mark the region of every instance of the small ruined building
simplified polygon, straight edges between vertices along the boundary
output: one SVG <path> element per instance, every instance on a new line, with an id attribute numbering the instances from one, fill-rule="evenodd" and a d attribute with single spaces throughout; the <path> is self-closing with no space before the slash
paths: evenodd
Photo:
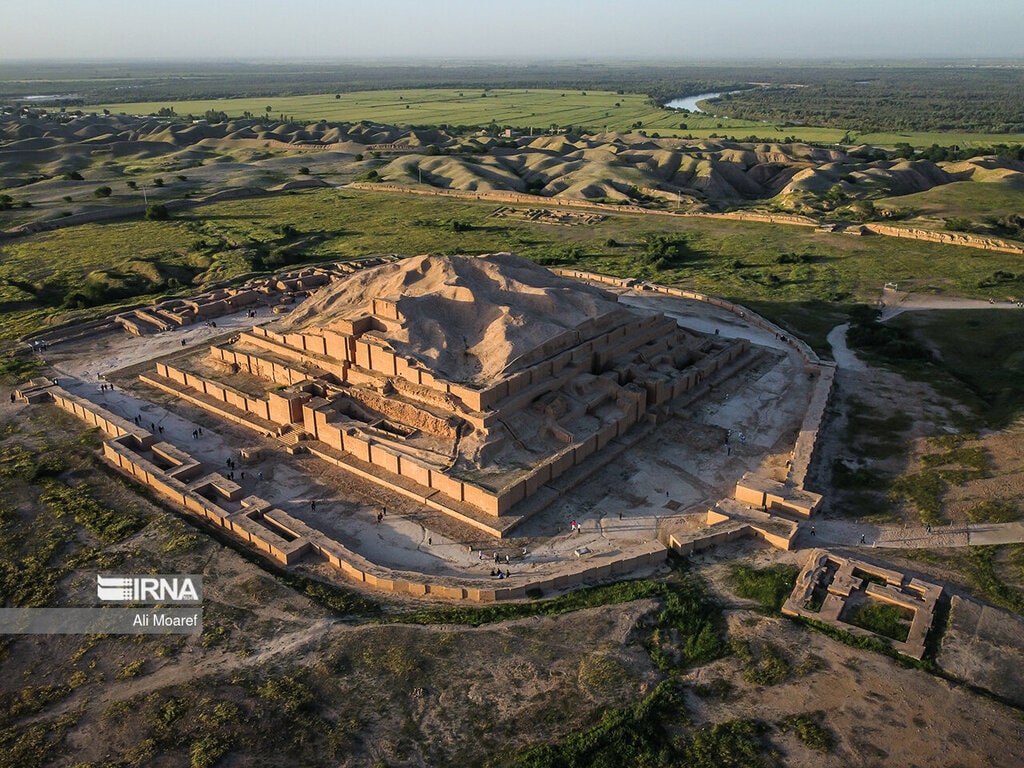
<path id="1" fill-rule="evenodd" d="M 811 550 L 804 567 L 798 576 L 793 592 L 782 608 L 782 614 L 818 621 L 859 636 L 872 636 L 889 644 L 900 653 L 921 660 L 926 652 L 926 639 L 933 623 L 938 602 L 942 595 L 942 587 L 881 565 L 838 555 L 826 550 Z M 902 616 L 899 637 L 887 637 L 857 625 L 856 614 L 865 606 L 873 603 L 893 606 Z"/>
<path id="2" fill-rule="evenodd" d="M 229 343 L 209 348 L 209 358 L 173 365 L 163 362 L 142 379 L 233 421 L 279 436 L 291 451 L 307 451 L 381 486 L 414 499 L 498 537 L 596 468 L 604 451 L 637 425 L 656 421 L 672 402 L 745 355 L 748 343 L 680 329 L 672 318 L 630 310 L 605 290 L 560 277 L 518 255 L 497 254 L 484 257 L 420 256 L 361 270 L 321 288 L 285 319 L 240 334 Z"/>

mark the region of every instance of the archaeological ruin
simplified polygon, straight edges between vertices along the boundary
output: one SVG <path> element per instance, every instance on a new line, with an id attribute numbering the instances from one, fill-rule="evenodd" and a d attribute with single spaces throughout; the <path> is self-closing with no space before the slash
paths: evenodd
<path id="1" fill-rule="evenodd" d="M 131 358 L 145 362 L 115 373 L 124 394 L 101 396 L 85 381 L 34 379 L 17 390 L 24 402 L 52 402 L 103 432 L 106 460 L 174 503 L 286 565 L 325 561 L 350 580 L 397 593 L 483 601 L 521 598 L 658 566 L 669 548 L 686 555 L 751 535 L 786 550 L 822 499 L 803 486 L 835 371 L 804 344 L 740 306 L 684 290 L 570 270 L 549 270 L 505 252 L 482 257 L 431 256 L 374 259 L 307 268 L 231 289 L 167 302 L 115 316 L 102 330 L 122 329 L 140 341 Z M 745 465 L 717 495 L 701 498 L 702 479 L 683 473 L 665 493 L 665 514 L 639 526 L 622 519 L 653 501 L 623 490 L 623 504 L 606 498 L 598 530 L 555 547 L 569 553 L 568 562 L 527 556 L 527 522 L 574 503 L 576 493 L 635 455 L 678 470 L 645 446 L 680 438 L 704 447 L 681 455 L 695 466 L 729 458 L 728 430 L 693 421 L 718 386 L 743 395 L 770 370 L 787 402 L 787 452 L 772 466 Z M 290 454 L 310 472 L 309 460 L 362 486 L 363 509 L 369 499 L 397 498 L 448 521 L 443 540 L 456 547 L 441 562 L 462 562 L 445 577 L 418 572 L 398 553 L 385 565 L 359 548 L 367 532 L 347 534 L 342 528 L 361 519 L 312 510 L 290 490 L 265 484 L 262 470 L 285 471 Z M 624 294 L 690 303 L 696 316 L 718 313 L 716 323 L 738 323 L 744 333 L 699 332 L 656 309 L 622 301 Z M 492 585 L 475 557 L 499 548 L 533 573 L 526 579 Z M 210 449 L 198 440 L 202 428 L 234 434 L 216 441 L 232 445 L 240 477 L 210 462 Z M 160 410 L 169 430 L 141 418 L 140 411 Z M 778 438 L 744 453 L 753 459 Z M 222 315 L 231 332 L 214 328 Z M 163 352 L 146 353 L 151 338 Z M 191 430 L 194 449 L 183 446 Z M 646 480 L 636 491 L 649 494 Z"/>
<path id="2" fill-rule="evenodd" d="M 321 291 L 286 320 L 238 334 L 230 343 L 211 347 L 206 361 L 194 361 L 191 370 L 162 362 L 142 380 L 231 419 L 280 436 L 295 451 L 307 451 L 499 538 L 556 494 L 550 483 L 600 454 L 606 445 L 747 352 L 747 343 L 688 332 L 666 317 L 632 312 L 603 290 L 559 277 L 521 257 L 499 253 L 487 258 L 422 256 L 359 271 Z"/>

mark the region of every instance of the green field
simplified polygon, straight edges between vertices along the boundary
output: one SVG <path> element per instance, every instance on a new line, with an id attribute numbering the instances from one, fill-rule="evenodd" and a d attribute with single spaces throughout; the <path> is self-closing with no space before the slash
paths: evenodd
<path id="1" fill-rule="evenodd" d="M 918 217 L 938 222 L 947 218 L 967 218 L 977 222 L 987 216 L 999 217 L 1011 213 L 1020 213 L 1024 207 L 1024 185 L 1017 181 L 962 181 L 934 187 L 924 192 L 887 198 L 875 202 L 878 207 L 886 209 L 913 209 Z"/>
<path id="2" fill-rule="evenodd" d="M 606 130 L 626 132 L 638 123 L 640 130 L 665 136 L 730 136 L 740 139 L 751 135 L 778 140 L 791 136 L 815 143 L 838 143 L 846 132 L 840 129 L 773 124 L 695 114 L 686 114 L 653 106 L 645 95 L 604 91 L 573 91 L 530 89 L 462 89 L 412 89 L 262 98 L 94 104 L 83 108 L 88 111 L 107 109 L 116 114 L 155 114 L 162 108 L 172 107 L 179 116 L 202 117 L 209 109 L 232 117 L 269 115 L 273 120 L 282 117 L 301 123 L 370 121 L 382 124 L 425 126 L 509 126 L 528 131 L 570 126 L 593 132 Z M 855 137 L 858 142 L 892 145 L 903 141 L 919 147 L 958 144 L 962 146 L 1024 142 L 1024 135 L 943 133 L 874 133 Z"/>
<path id="3" fill-rule="evenodd" d="M 977 400 L 969 404 L 983 416 L 987 426 L 1002 427 L 1014 420 L 1024 407 L 1024 353 L 1019 342 L 1024 334 L 1024 310 L 999 309 L 992 310 L 907 312 L 889 322 L 906 330 L 930 349 L 936 350 L 939 358 L 937 365 L 905 363 L 910 373 L 934 382 L 936 367 L 953 379 L 957 399 L 964 399 L 965 391 Z"/>
<path id="4" fill-rule="evenodd" d="M 997 271 L 1016 272 L 1020 257 L 935 243 L 823 233 L 810 228 L 729 220 L 616 213 L 594 226 L 561 227 L 492 216 L 496 203 L 418 197 L 413 195 L 326 189 L 207 205 L 179 215 L 167 222 L 126 222 L 90 225 L 38 234 L 4 243 L 0 272 L 0 310 L 5 314 L 2 337 L 11 338 L 68 318 L 67 297 L 90 283 L 99 294 L 134 289 L 136 297 L 193 292 L 201 286 L 254 272 L 254 253 L 266 258 L 288 250 L 300 261 L 325 261 L 380 254 L 517 252 L 548 265 L 565 264 L 622 276 L 637 276 L 735 298 L 784 323 L 824 350 L 824 336 L 852 301 L 874 301 L 884 281 L 895 280 L 912 290 L 1005 299 L 1006 284 L 979 287 Z M 685 257 L 660 270 L 644 258 L 645 238 L 657 234 L 679 235 L 685 239 Z M 289 237 L 280 235 L 284 224 L 292 227 Z M 799 264 L 781 254 L 800 254 Z"/>

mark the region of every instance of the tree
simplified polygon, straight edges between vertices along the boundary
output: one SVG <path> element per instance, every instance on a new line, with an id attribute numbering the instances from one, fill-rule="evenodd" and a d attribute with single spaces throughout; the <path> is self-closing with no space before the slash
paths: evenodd
<path id="1" fill-rule="evenodd" d="M 102 186 L 94 189 L 94 195 L 98 198 L 106 198 L 112 195 L 112 191 L 111 187 L 107 186 Z"/>
<path id="2" fill-rule="evenodd" d="M 825 196 L 825 200 L 836 206 L 846 199 L 847 196 L 841 185 L 835 183 L 829 190 Z"/>
<path id="3" fill-rule="evenodd" d="M 162 177 L 156 177 L 153 181 L 153 185 L 156 187 L 163 187 L 164 185 L 164 181 Z"/>
<path id="4" fill-rule="evenodd" d="M 136 181 L 132 180 L 128 180 L 126 184 L 128 188 L 133 190 L 137 189 L 138 185 Z"/>
<path id="5" fill-rule="evenodd" d="M 303 166 L 298 169 L 298 173 L 301 175 L 309 175 L 310 171 L 309 167 L 305 166 Z"/>
<path id="6" fill-rule="evenodd" d="M 77 171 L 70 171 L 63 174 L 62 178 L 65 180 L 83 180 L 83 176 Z"/>
<path id="7" fill-rule="evenodd" d="M 151 204 L 146 207 L 145 214 L 145 219 L 151 221 L 167 220 L 169 217 L 169 213 L 166 207 L 162 204 Z"/>
<path id="8" fill-rule="evenodd" d="M 646 264 L 659 271 L 678 266 L 684 261 L 694 255 L 689 247 L 686 237 L 682 235 L 673 235 L 651 234 L 643 238 L 642 260 Z"/>

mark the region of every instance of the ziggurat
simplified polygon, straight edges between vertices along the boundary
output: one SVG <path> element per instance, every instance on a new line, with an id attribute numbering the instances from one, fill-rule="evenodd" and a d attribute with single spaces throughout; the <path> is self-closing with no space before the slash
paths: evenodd
<path id="1" fill-rule="evenodd" d="M 499 538 L 599 466 L 610 445 L 638 426 L 670 414 L 671 404 L 749 351 L 748 342 L 682 330 L 671 318 L 629 310 L 603 289 L 566 279 L 510 253 L 483 257 L 417 257 L 362 270 L 322 288 L 284 321 L 243 332 L 226 344 L 211 346 L 207 360 L 190 359 L 189 370 L 162 362 L 142 380 L 236 422 L 279 437 L 293 452 L 307 451 L 379 485 L 398 492 Z"/>

